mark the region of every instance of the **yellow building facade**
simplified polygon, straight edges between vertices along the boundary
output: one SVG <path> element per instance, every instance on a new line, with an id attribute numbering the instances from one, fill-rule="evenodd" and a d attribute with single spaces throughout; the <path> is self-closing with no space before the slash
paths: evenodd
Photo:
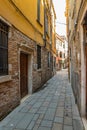
<path id="1" fill-rule="evenodd" d="M 0 96 L 0 110 L 2 110 L 0 113 L 0 118 L 2 118 L 15 108 L 18 104 L 19 105 L 22 99 L 31 94 L 43 85 L 50 78 L 55 74 L 56 68 L 55 69 L 56 57 L 55 32 L 55 22 L 56 16 L 52 0 L 4 0 L 0 0 L 0 92 L 2 96 Z"/>
<path id="2" fill-rule="evenodd" d="M 39 5 L 37 5 L 39 2 L 39 0 L 32 1 L 28 0 L 24 1 L 18 0 L 7 0 L 9 1 L 5 0 L 3 1 L 1 0 L 0 3 L 1 1 L 0 8 L 0 13 L 1 11 L 0 16 L 1 16 L 7 20 L 11 24 L 14 26 L 20 31 L 29 37 L 42 45 L 44 45 L 43 41 L 44 35 L 44 7 L 45 5 L 46 10 L 49 10 L 47 11 L 46 12 L 48 16 L 48 38 L 46 35 L 46 39 L 49 39 L 49 44 L 50 42 L 50 35 L 51 25 L 52 27 L 52 44 L 53 48 L 52 49 L 54 53 L 56 50 L 54 40 L 55 42 L 55 22 L 56 16 L 53 4 L 51 1 L 52 0 L 41 0 L 40 5 L 41 6 L 39 7 L 38 7 Z M 38 21 L 38 11 L 39 11 L 40 14 L 39 14 L 40 19 Z M 33 6 L 34 8 L 34 9 L 32 8 Z M 40 8 L 40 9 L 38 10 L 38 8 Z M 53 16 L 50 15 L 52 14 Z M 5 7 L 5 11 L 4 9 Z M 49 11 L 50 9 L 50 13 Z"/>
<path id="3" fill-rule="evenodd" d="M 0 6 L 0 15 L 3 17 L 19 30 L 24 33 L 24 34 L 28 36 L 32 39 L 36 41 L 41 43 L 43 46 L 43 39 L 42 39 L 44 32 L 44 8 L 43 1 L 41 1 L 41 5 L 40 9 L 41 7 L 40 13 L 41 11 L 40 16 L 40 23 L 38 22 L 37 17 L 37 0 L 34 1 L 26 0 L 26 3 L 25 1 L 17 0 L 6 0 L 2 1 L 2 0 L 0 2 L 1 3 Z M 4 9 L 5 7 L 5 11 Z"/>

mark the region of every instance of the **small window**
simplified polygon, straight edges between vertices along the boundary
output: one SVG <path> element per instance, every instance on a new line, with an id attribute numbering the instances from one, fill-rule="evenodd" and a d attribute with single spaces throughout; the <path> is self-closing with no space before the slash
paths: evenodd
<path id="1" fill-rule="evenodd" d="M 65 48 L 65 44 L 63 44 L 63 48 Z"/>
<path id="2" fill-rule="evenodd" d="M 5 75 L 9 74 L 8 73 L 8 27 L 5 23 L 0 20 L 0 76 Z"/>
<path id="3" fill-rule="evenodd" d="M 48 17 L 46 13 L 45 18 L 45 20 L 46 32 L 48 35 Z"/>
<path id="4" fill-rule="evenodd" d="M 64 59 L 65 57 L 65 52 L 64 54 Z"/>
<path id="5" fill-rule="evenodd" d="M 56 57 L 54 57 L 54 67 L 56 67 Z"/>
<path id="6" fill-rule="evenodd" d="M 50 67 L 50 58 L 51 60 L 50 52 L 48 52 L 48 67 Z"/>
<path id="7" fill-rule="evenodd" d="M 62 52 L 60 52 L 60 58 L 62 58 Z"/>
<path id="8" fill-rule="evenodd" d="M 51 68 L 53 72 L 53 56 L 51 56 Z"/>
<path id="9" fill-rule="evenodd" d="M 37 45 L 37 69 L 40 69 L 41 67 L 41 46 Z"/>

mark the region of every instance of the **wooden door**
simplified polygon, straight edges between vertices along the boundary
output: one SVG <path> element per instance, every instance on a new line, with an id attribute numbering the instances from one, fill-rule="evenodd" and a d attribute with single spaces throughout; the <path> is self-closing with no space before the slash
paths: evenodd
<path id="1" fill-rule="evenodd" d="M 23 53 L 21 53 L 20 56 L 20 86 L 21 98 L 25 97 L 28 93 L 28 55 Z"/>

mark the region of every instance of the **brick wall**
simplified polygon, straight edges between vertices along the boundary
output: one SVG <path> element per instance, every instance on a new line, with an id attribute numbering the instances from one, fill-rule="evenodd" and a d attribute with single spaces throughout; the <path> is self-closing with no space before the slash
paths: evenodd
<path id="1" fill-rule="evenodd" d="M 19 60 L 20 55 L 19 51 L 20 49 L 24 50 L 28 52 L 29 50 L 32 51 L 33 58 L 32 59 L 32 77 L 33 77 L 32 82 L 33 92 L 44 84 L 48 79 L 52 77 L 52 67 L 48 68 L 47 56 L 48 52 L 46 48 L 42 47 L 41 54 L 41 66 L 42 66 L 40 70 L 35 69 L 34 66 L 36 63 L 37 65 L 37 48 L 36 50 L 37 43 L 31 39 L 30 39 L 15 28 L 12 25 L 9 29 L 8 48 L 8 57 L 9 71 L 9 75 L 11 75 L 11 80 L 7 82 L 0 83 L 0 119 L 1 119 L 5 116 L 11 111 L 18 105 L 20 104 L 20 71 L 20 58 Z"/>

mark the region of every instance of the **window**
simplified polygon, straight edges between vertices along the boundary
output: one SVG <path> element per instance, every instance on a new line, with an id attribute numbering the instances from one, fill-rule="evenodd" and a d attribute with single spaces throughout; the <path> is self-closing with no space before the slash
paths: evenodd
<path id="1" fill-rule="evenodd" d="M 8 73 L 8 27 L 5 23 L 0 20 L 0 76 L 5 75 L 9 74 Z"/>
<path id="2" fill-rule="evenodd" d="M 54 67 L 56 67 L 56 57 L 54 57 Z"/>
<path id="3" fill-rule="evenodd" d="M 46 13 L 45 18 L 45 20 L 46 32 L 48 35 L 48 17 Z"/>
<path id="4" fill-rule="evenodd" d="M 51 68 L 53 72 L 53 56 L 51 56 Z"/>
<path id="5" fill-rule="evenodd" d="M 62 58 L 62 52 L 60 52 L 60 58 Z"/>
<path id="6" fill-rule="evenodd" d="M 52 46 L 52 25 L 50 25 L 50 43 Z"/>
<path id="7" fill-rule="evenodd" d="M 50 52 L 48 52 L 48 67 L 50 67 L 50 61 L 51 55 L 50 57 Z"/>
<path id="8" fill-rule="evenodd" d="M 64 59 L 65 57 L 65 52 L 64 54 Z"/>
<path id="9" fill-rule="evenodd" d="M 37 69 L 40 69 L 41 67 L 41 46 L 37 45 Z"/>
<path id="10" fill-rule="evenodd" d="M 41 0 L 37 0 L 37 19 L 39 23 L 40 21 L 40 6 Z"/>
<path id="11" fill-rule="evenodd" d="M 65 44 L 63 44 L 63 48 L 65 48 Z"/>

